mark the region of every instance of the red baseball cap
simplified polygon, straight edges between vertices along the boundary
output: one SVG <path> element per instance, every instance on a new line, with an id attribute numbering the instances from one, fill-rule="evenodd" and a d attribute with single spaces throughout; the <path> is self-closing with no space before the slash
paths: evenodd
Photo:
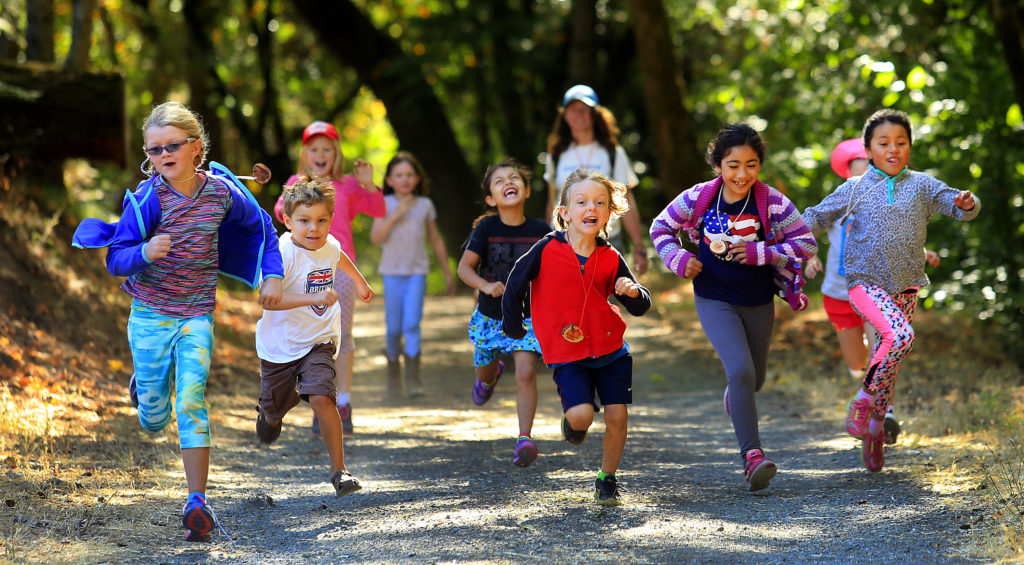
<path id="1" fill-rule="evenodd" d="M 302 137 L 303 144 L 307 143 L 309 139 L 317 135 L 323 135 L 333 140 L 339 140 L 339 135 L 335 127 L 330 123 L 322 121 L 315 121 L 304 129 Z"/>
<path id="2" fill-rule="evenodd" d="M 838 175 L 845 179 L 850 177 L 850 161 L 857 159 L 867 159 L 863 139 L 861 138 L 855 138 L 842 141 L 834 149 L 831 156 L 831 167 Z"/>

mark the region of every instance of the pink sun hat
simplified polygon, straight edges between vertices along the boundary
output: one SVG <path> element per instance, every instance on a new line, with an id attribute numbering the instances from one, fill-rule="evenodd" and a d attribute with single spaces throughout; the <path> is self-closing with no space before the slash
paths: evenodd
<path id="1" fill-rule="evenodd" d="M 834 149 L 831 156 L 831 167 L 839 176 L 845 179 L 850 177 L 850 161 L 857 159 L 867 159 L 862 137 L 842 141 Z"/>

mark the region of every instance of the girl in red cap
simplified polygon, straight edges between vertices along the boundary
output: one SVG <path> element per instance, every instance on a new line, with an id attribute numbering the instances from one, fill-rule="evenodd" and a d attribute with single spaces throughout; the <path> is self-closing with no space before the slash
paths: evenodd
<path id="1" fill-rule="evenodd" d="M 373 181 L 373 169 L 371 164 L 361 159 L 356 159 L 351 176 L 343 173 L 344 158 L 339 142 L 338 132 L 332 124 L 322 121 L 315 121 L 304 129 L 297 174 L 288 179 L 285 185 L 290 187 L 302 175 L 329 179 L 333 185 L 336 197 L 332 223 L 329 231 L 339 242 L 343 250 L 354 263 L 356 259 L 350 222 L 361 213 L 377 218 L 386 217 L 386 207 L 383 194 Z M 353 429 L 351 414 L 350 394 L 354 357 L 354 341 L 352 335 L 353 310 L 357 294 L 354 281 L 340 270 L 335 273 L 334 288 L 337 293 L 341 312 L 341 337 L 336 360 L 336 372 L 338 380 L 337 407 L 342 420 L 344 433 L 351 433 Z M 282 222 L 283 194 L 275 206 L 275 216 Z M 319 436 L 319 423 L 314 416 L 312 433 Z"/>

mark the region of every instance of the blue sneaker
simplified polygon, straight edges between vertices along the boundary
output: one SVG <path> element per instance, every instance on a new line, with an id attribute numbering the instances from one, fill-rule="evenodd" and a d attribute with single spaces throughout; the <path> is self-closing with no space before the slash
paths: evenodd
<path id="1" fill-rule="evenodd" d="M 212 535 L 212 531 L 216 522 L 213 513 L 204 500 L 198 498 L 194 498 L 187 502 L 183 510 L 183 525 L 186 530 L 186 534 L 185 541 L 196 542 L 210 542 Z"/>
<path id="2" fill-rule="evenodd" d="M 473 402 L 479 406 L 484 404 L 490 399 L 499 380 L 503 372 L 504 367 L 504 363 L 499 360 L 497 366 L 496 374 L 494 380 L 489 386 L 478 380 L 475 381 L 472 391 Z"/>
<path id="3" fill-rule="evenodd" d="M 514 464 L 521 467 L 527 467 L 538 457 L 538 451 L 530 437 L 520 437 L 516 443 L 513 461 Z"/>
<path id="4" fill-rule="evenodd" d="M 133 373 L 130 379 L 129 384 L 129 392 L 132 405 L 138 410 L 139 404 L 136 380 L 135 373 Z"/>

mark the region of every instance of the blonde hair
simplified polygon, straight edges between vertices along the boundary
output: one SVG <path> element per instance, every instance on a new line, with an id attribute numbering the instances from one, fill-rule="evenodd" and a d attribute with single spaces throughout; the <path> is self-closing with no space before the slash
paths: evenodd
<path id="1" fill-rule="evenodd" d="M 303 205 L 310 206 L 323 202 L 327 207 L 329 212 L 333 214 L 335 203 L 335 190 L 332 184 L 325 179 L 302 174 L 296 182 L 285 188 L 283 195 L 283 214 L 290 216 L 297 206 Z"/>
<path id="2" fill-rule="evenodd" d="M 155 107 L 144 121 L 142 128 L 143 136 L 150 128 L 160 128 L 170 126 L 176 127 L 186 133 L 187 137 L 195 138 L 201 142 L 201 151 L 196 157 L 193 164 L 196 169 L 200 168 L 205 161 L 210 145 L 208 135 L 203 127 L 198 115 L 179 102 L 169 101 Z M 141 169 L 147 176 L 151 176 L 156 172 L 148 156 Z"/>
<path id="3" fill-rule="evenodd" d="M 332 139 L 326 135 L 322 134 L 315 134 L 308 139 L 302 146 L 300 151 L 297 174 L 312 176 L 312 172 L 308 164 L 308 144 L 318 137 L 322 137 L 326 140 L 334 145 L 335 155 L 334 162 L 330 170 L 330 179 L 340 179 L 344 174 L 344 157 L 340 145 L 340 141 Z"/>
<path id="4" fill-rule="evenodd" d="M 569 193 L 573 187 L 585 181 L 591 181 L 604 186 L 609 194 L 609 205 L 611 213 L 610 220 L 620 217 L 630 208 L 626 196 L 626 189 L 625 185 L 609 178 L 602 173 L 585 169 L 576 169 L 566 180 L 560 195 L 558 203 L 555 207 L 553 220 L 555 227 L 561 231 L 567 231 L 568 225 L 559 213 L 563 209 L 567 208 Z M 607 235 L 607 223 L 600 232 L 603 237 Z"/>

